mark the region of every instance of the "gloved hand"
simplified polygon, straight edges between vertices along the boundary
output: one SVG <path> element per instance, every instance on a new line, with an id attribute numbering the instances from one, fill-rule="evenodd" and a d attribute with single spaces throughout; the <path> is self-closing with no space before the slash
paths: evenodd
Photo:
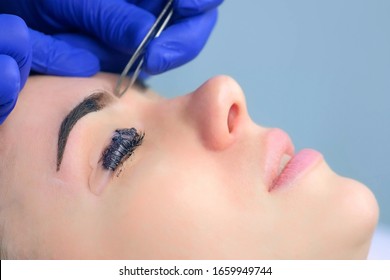
<path id="1" fill-rule="evenodd" d="M 28 77 L 31 65 L 31 59 L 32 55 L 28 29 L 24 21 L 19 17 L 11 15 L 4 15 L 0 14 L 0 124 L 2 124 L 5 119 L 15 106 L 19 92 L 23 87 Z"/>
<path id="2" fill-rule="evenodd" d="M 87 76 L 95 74 L 98 70 L 113 72 L 121 72 L 132 54 L 154 22 L 155 18 L 165 4 L 167 0 L 50 0 L 42 1 L 20 0 L 0 1 L 0 13 L 9 13 L 18 15 L 24 19 L 29 27 L 33 29 L 30 33 L 33 49 L 33 56 L 32 69 L 41 73 L 58 75 Z M 150 74 L 157 74 L 179 66 L 193 59 L 201 50 L 205 44 L 215 24 L 217 17 L 216 7 L 224 0 L 174 0 L 174 16 L 171 24 L 160 36 L 151 43 L 146 53 L 146 59 L 143 70 Z"/>

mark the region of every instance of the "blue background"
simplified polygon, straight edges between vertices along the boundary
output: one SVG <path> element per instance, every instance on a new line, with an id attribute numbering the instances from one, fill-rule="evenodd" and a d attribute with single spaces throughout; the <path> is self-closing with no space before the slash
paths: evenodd
<path id="1" fill-rule="evenodd" d="M 226 0 L 220 10 L 218 23 L 207 45 L 198 58 L 185 66 L 149 80 L 151 86 L 165 96 L 181 95 L 192 91 L 210 77 L 220 74 L 226 74 L 235 78 L 245 91 L 249 112 L 254 121 L 265 126 L 280 127 L 289 133 L 293 140 L 297 150 L 307 147 L 312 147 L 322 152 L 332 169 L 345 176 L 354 178 L 368 185 L 375 193 L 381 209 L 380 222 L 390 225 L 390 0 L 329 0 L 325 1 L 305 0 L 276 0 L 240 1 Z"/>

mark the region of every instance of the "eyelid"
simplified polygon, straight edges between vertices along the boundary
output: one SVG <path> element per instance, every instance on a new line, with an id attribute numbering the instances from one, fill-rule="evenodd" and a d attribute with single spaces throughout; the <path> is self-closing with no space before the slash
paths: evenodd
<path id="1" fill-rule="evenodd" d="M 113 177 L 114 173 L 106 170 L 103 168 L 101 162 L 102 152 L 110 145 L 112 136 L 112 129 L 109 130 L 105 128 L 98 131 L 95 140 L 95 144 L 89 152 L 89 164 L 90 170 L 88 182 L 90 191 L 96 195 L 99 196 L 107 185 L 109 184 Z"/>
<path id="2" fill-rule="evenodd" d="M 59 172 L 62 161 L 65 152 L 66 144 L 74 126 L 76 125 L 78 121 L 90 113 L 100 111 L 106 108 L 113 103 L 114 97 L 105 90 L 96 90 L 85 98 L 75 107 L 69 112 L 60 125 L 59 132 L 57 148 L 57 172 Z"/>
<path id="3" fill-rule="evenodd" d="M 119 129 L 115 130 L 113 137 L 111 138 L 111 142 L 102 153 L 102 157 L 101 159 L 103 167 L 108 170 L 115 171 L 119 167 L 117 166 L 121 164 L 131 156 L 137 147 L 141 145 L 144 137 L 144 133 L 139 133 L 134 127 L 129 129 Z"/>
<path id="4" fill-rule="evenodd" d="M 114 134 L 110 137 L 111 141 L 104 148 L 98 160 L 95 153 L 93 160 L 90 162 L 92 170 L 89 179 L 89 187 L 92 193 L 99 196 L 107 186 L 115 174 L 118 176 L 122 170 L 118 172 L 118 168 L 126 161 L 130 158 L 138 146 L 142 144 L 144 133 L 140 133 L 134 128 L 129 129 L 119 129 L 115 130 Z"/>

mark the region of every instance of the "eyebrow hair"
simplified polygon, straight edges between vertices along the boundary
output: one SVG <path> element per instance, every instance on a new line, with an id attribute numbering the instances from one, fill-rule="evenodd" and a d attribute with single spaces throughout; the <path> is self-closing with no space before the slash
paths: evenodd
<path id="1" fill-rule="evenodd" d="M 59 171 L 68 138 L 71 131 L 74 126 L 81 118 L 90 113 L 99 111 L 107 105 L 112 99 L 110 94 L 102 90 L 98 91 L 100 92 L 96 92 L 87 97 L 73 109 L 72 109 L 64 119 L 60 126 L 58 139 L 57 162 L 57 171 Z"/>
<path id="2" fill-rule="evenodd" d="M 70 133 L 75 124 L 84 116 L 90 113 L 99 111 L 109 104 L 113 99 L 110 93 L 109 93 L 104 90 L 99 90 L 87 97 L 73 109 L 69 113 L 64 119 L 60 127 L 58 139 L 57 156 L 57 164 L 56 171 L 59 172 L 65 149 L 66 144 Z M 134 86 L 141 92 L 148 91 L 149 87 L 144 80 L 136 79 Z"/>

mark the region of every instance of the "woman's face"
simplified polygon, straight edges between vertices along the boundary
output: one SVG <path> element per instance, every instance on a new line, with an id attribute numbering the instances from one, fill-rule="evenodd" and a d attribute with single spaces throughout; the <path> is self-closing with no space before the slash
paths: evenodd
<path id="1" fill-rule="evenodd" d="M 371 192 L 361 183 L 339 176 L 332 171 L 318 152 L 306 150 L 296 154 L 279 176 L 278 170 L 294 153 L 290 138 L 281 130 L 262 127 L 253 123 L 248 115 L 243 92 L 233 79 L 222 76 L 211 79 L 191 93 L 172 99 L 166 99 L 149 90 L 143 91 L 135 86 L 119 99 L 112 94 L 117 79 L 116 75 L 101 74 L 90 78 L 31 77 L 20 95 L 16 108 L 0 129 L 1 171 L 0 217 L 4 250 L 12 257 L 31 258 L 148 259 L 288 259 L 365 258 L 378 215 L 377 204 Z M 102 156 L 116 129 L 134 128 L 145 135 L 142 143 L 126 161 L 119 165 L 115 172 L 109 172 L 102 167 Z M 87 113 L 76 122 L 68 135 L 62 159 L 57 167 L 59 133 L 62 122 L 72 109 L 90 95 L 101 91 L 99 104 L 103 104 L 99 111 Z"/>

